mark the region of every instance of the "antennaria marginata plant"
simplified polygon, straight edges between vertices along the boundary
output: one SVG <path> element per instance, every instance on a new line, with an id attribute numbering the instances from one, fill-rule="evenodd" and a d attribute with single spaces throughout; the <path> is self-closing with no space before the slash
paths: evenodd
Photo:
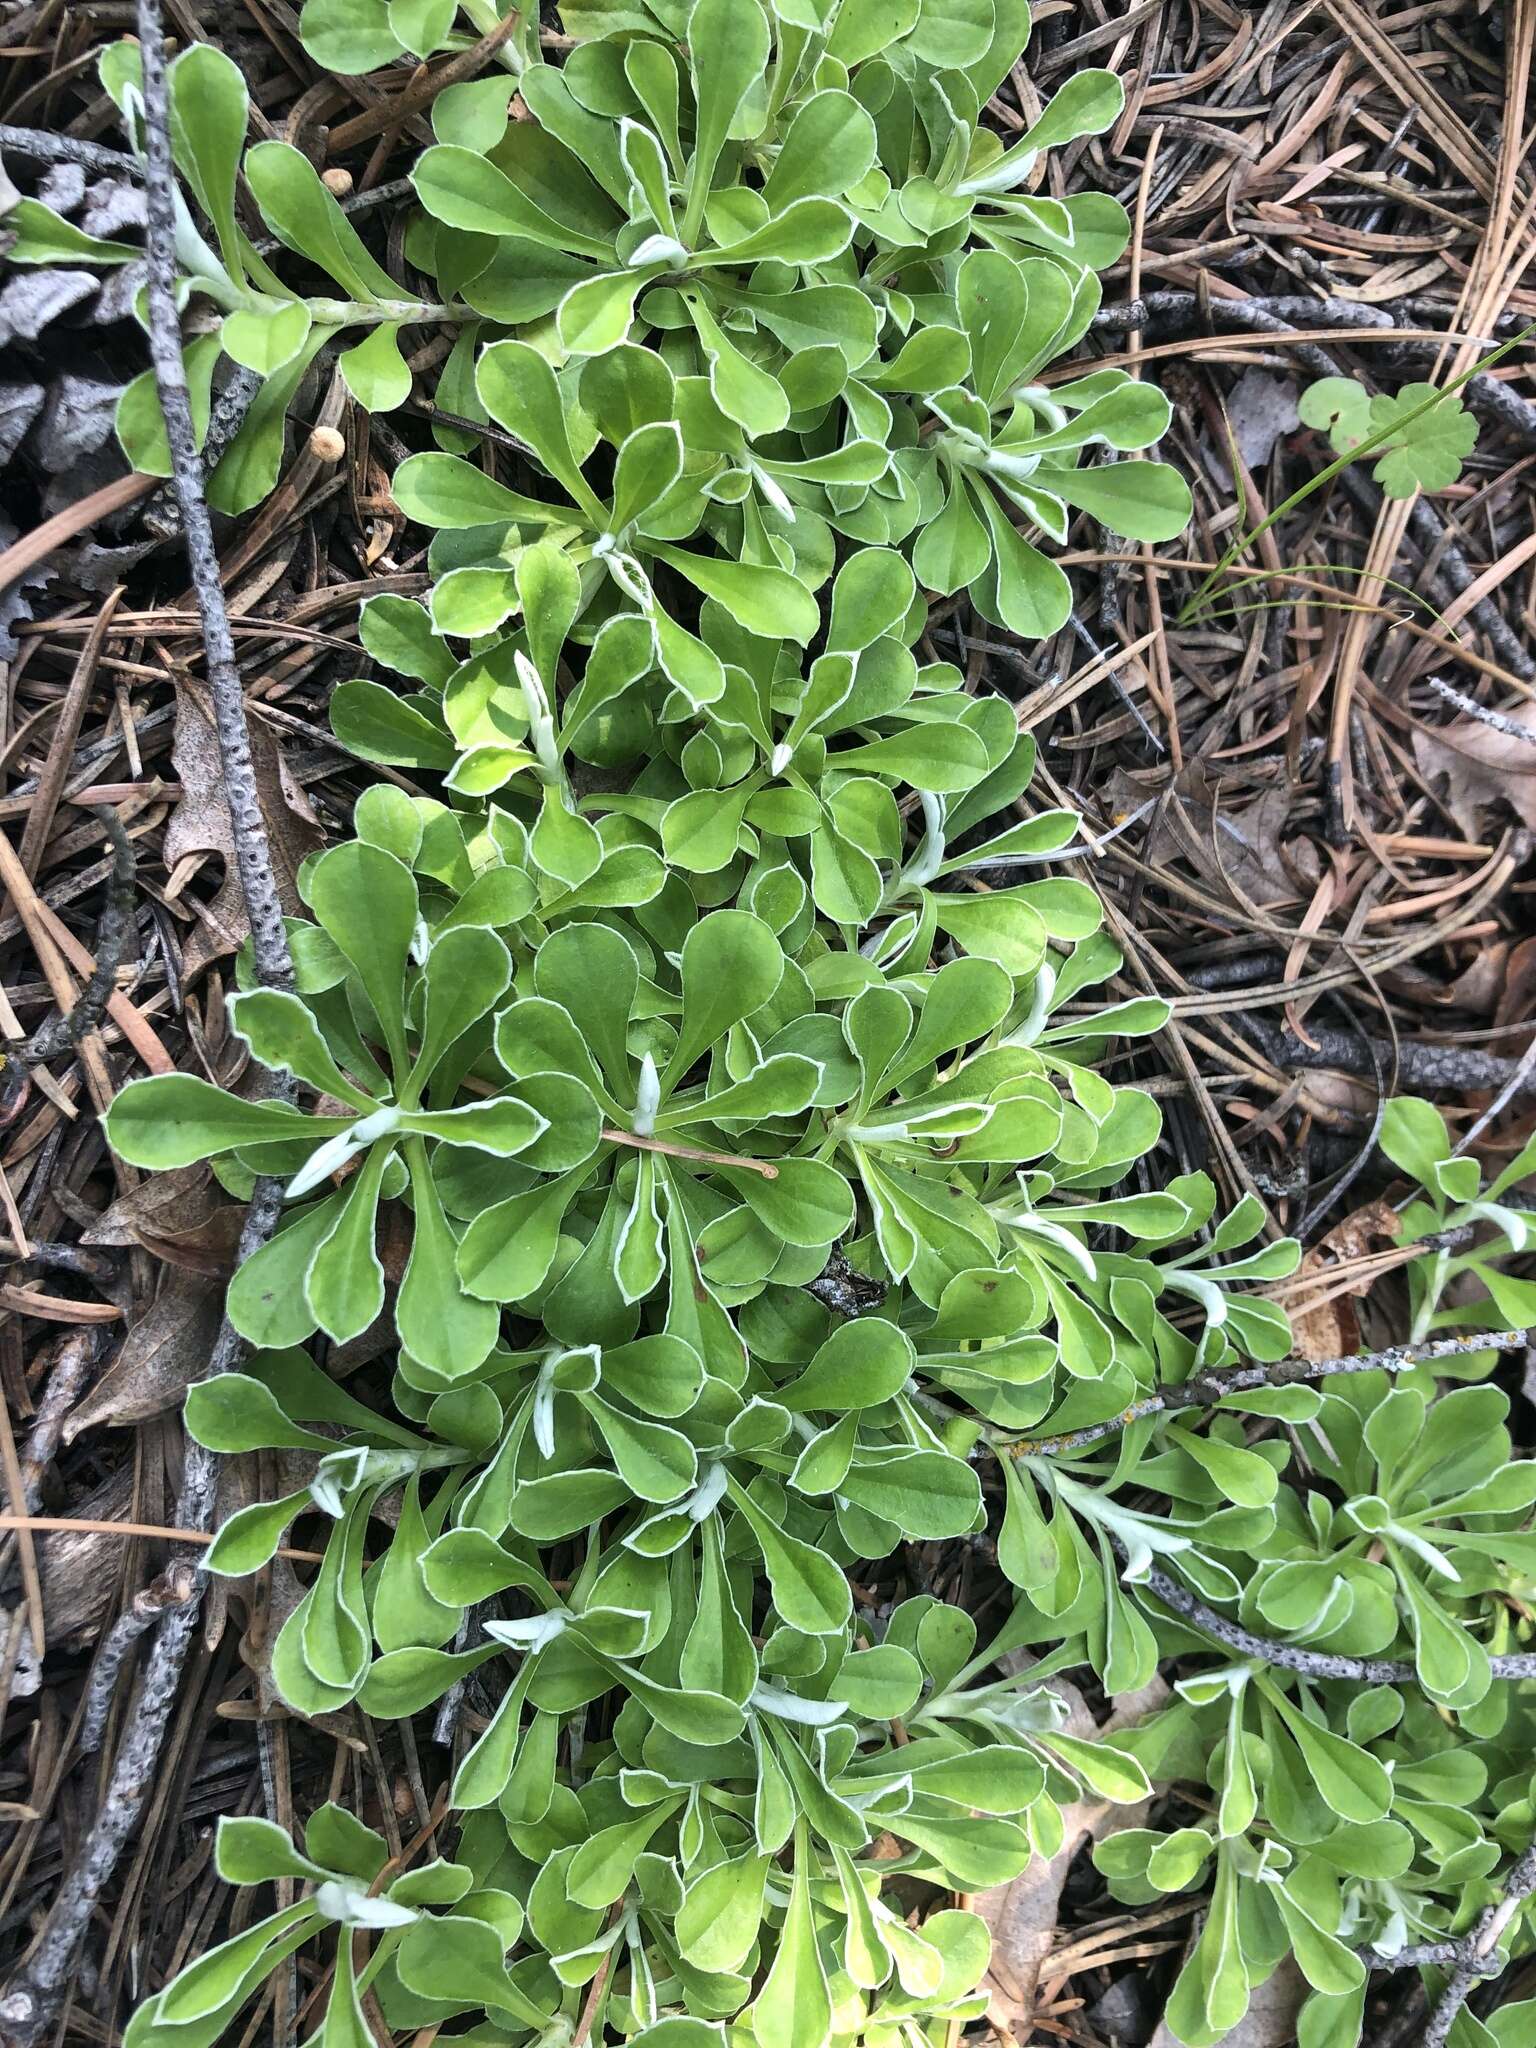
<path id="1" fill-rule="evenodd" d="M 440 92 L 412 179 L 405 292 L 297 150 L 244 137 L 245 83 L 219 52 L 192 47 L 171 68 L 190 375 L 205 413 L 221 356 L 265 380 L 212 485 L 222 510 L 255 505 L 278 477 L 287 406 L 323 349 L 369 411 L 406 403 L 413 329 L 447 332 L 430 448 L 396 467 L 394 500 L 431 537 L 428 591 L 370 599 L 360 629 L 374 672 L 337 688 L 333 730 L 355 756 L 404 773 L 365 788 L 349 839 L 306 864 L 291 993 L 244 982 L 231 1021 L 257 1063 L 298 1083 L 296 1108 L 179 1075 L 129 1084 L 107 1119 L 120 1156 L 149 1169 L 210 1160 L 232 1193 L 277 1174 L 288 1188 L 281 1229 L 234 1277 L 228 1309 L 251 1354 L 191 1393 L 187 1425 L 214 1452 L 273 1451 L 292 1488 L 226 1521 L 208 1569 L 253 1574 L 302 1517 L 324 1554 L 274 1643 L 273 1680 L 296 1713 L 418 1714 L 478 1671 L 492 1708 L 457 1758 L 453 1858 L 395 1870 L 383 1839 L 334 1805 L 311 1815 L 301 1850 L 267 1821 L 224 1822 L 218 1868 L 230 1882 L 304 1888 L 145 2000 L 127 2048 L 208 2048 L 318 1928 L 337 1929 L 320 2048 L 362 2048 L 369 1992 L 391 2028 L 473 2043 L 941 2047 L 985 2010 L 986 1925 L 961 1905 L 1061 1846 L 1064 1808 L 1085 1794 L 1130 1805 L 1172 1782 L 1188 1822 L 1110 1833 L 1094 1854 L 1117 1900 L 1209 1891 L 1168 2015 L 1186 2048 L 1218 2042 L 1288 1955 L 1306 1978 L 1305 2048 L 1357 2041 L 1369 1968 L 1463 1934 L 1531 1835 L 1528 1615 L 1535 1467 L 1513 1462 L 1485 1352 L 1333 1376 L 1289 1372 L 1286 1318 L 1258 1287 L 1297 1265 L 1254 1201 L 1221 1216 L 1206 1176 L 1134 1182 L 1161 1131 L 1157 1101 L 1111 1076 L 1110 1045 L 1163 1027 L 1167 1005 L 1101 994 L 1118 969 L 1071 814 L 1031 799 L 1034 751 L 1010 704 L 931 654 L 930 617 L 958 597 L 998 630 L 1043 639 L 1071 612 L 1058 549 L 1077 510 L 1135 541 L 1178 536 L 1190 494 L 1154 449 L 1170 411 L 1154 383 L 1070 363 L 1128 232 L 1113 201 L 1045 193 L 1041 157 L 1115 121 L 1118 81 L 1085 69 L 1007 144 L 981 117 L 1029 32 L 1016 2 L 597 4 L 507 35 L 486 73 Z M 468 46 L 496 23 L 483 6 L 308 0 L 305 44 L 339 72 Z M 903 1544 L 985 1537 L 1017 1597 L 990 1632 L 926 1592 L 875 1612 L 860 1570 Z M 1205 1659 L 1157 1716 L 1099 1742 L 1072 1733 L 1051 1676 L 1088 1669 L 1108 1693 L 1137 1692 L 1172 1655 Z M 1434 1210 L 1511 1239 L 1509 1212 L 1402 1107 L 1387 1140 Z M 128 260 L 24 200 L 13 260 Z M 385 1322 L 389 1406 L 356 1399 L 325 1362 Z M 168 466 L 152 381 L 126 394 L 119 429 L 137 467 Z M 120 44 L 102 74 L 139 141 L 137 51 Z M 1497 1332 L 1532 1318 L 1477 1247 Z M 1441 1266 L 1423 1278 L 1419 1338 L 1446 1326 Z M 235 208 L 240 173 L 276 246 L 258 252 Z M 1459 2017 L 1457 2048 L 1516 2039 Z"/>

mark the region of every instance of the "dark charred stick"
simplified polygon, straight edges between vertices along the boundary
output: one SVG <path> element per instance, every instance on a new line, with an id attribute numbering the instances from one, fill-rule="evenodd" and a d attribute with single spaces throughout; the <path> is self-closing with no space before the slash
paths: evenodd
<path id="1" fill-rule="evenodd" d="M 1433 1045 L 1405 1039 L 1395 1051 L 1400 1090 L 1452 1096 L 1467 1093 L 1497 1093 L 1518 1077 L 1517 1097 L 1536 1095 L 1536 1073 L 1519 1075 L 1520 1060 L 1471 1048 Z M 1372 1048 L 1383 1070 L 1390 1070 L 1395 1050 L 1388 1045 L 1309 1023 L 1316 1045 L 1310 1045 L 1249 1012 L 1239 1022 L 1274 1064 L 1295 1069 L 1328 1068 L 1369 1079 L 1376 1069 L 1371 1057 Z"/>
<path id="2" fill-rule="evenodd" d="M 49 1241 L 31 1240 L 25 1256 L 20 1254 L 0 1256 L 0 1263 L 21 1265 L 36 1264 L 46 1269 L 67 1272 L 104 1289 L 117 1286 L 122 1276 L 114 1250 L 99 1251 L 83 1246 Z"/>
<path id="3" fill-rule="evenodd" d="M 1366 1944 L 1357 1948 L 1355 1953 L 1367 1967 L 1378 1970 L 1389 1970 L 1428 1967 L 1442 1967 L 1463 1960 L 1465 1943 L 1454 1940 L 1410 1944 L 1392 1955 L 1383 1955 Z M 1485 1958 L 1481 1960 L 1478 1974 L 1491 1976 L 1498 1974 L 1501 1966 L 1497 1961 Z"/>
<path id="4" fill-rule="evenodd" d="M 51 1015 L 18 1052 L 18 1058 L 30 1065 L 49 1060 L 101 1027 L 114 988 L 116 975 L 128 937 L 134 929 L 136 858 L 132 841 L 113 808 L 104 804 L 95 808 L 98 821 L 112 844 L 113 858 L 105 901 L 95 935 L 95 965 L 67 1016 Z"/>
<path id="5" fill-rule="evenodd" d="M 1285 964 L 1282 956 L 1270 949 L 1187 966 L 1175 962 L 1191 987 L 1205 993 L 1216 993 L 1267 983 L 1283 973 Z"/>

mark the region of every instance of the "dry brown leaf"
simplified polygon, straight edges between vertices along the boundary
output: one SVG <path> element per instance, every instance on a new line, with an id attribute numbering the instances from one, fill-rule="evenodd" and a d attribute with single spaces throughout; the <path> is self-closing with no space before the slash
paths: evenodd
<path id="1" fill-rule="evenodd" d="M 1447 999 L 1455 1007 L 1488 1017 L 1493 1015 L 1507 985 L 1511 949 L 1507 942 L 1501 941 L 1481 946 L 1470 963 L 1451 983 L 1441 1000 Z"/>
<path id="2" fill-rule="evenodd" d="M 1223 405 L 1225 422 L 1243 465 L 1252 474 L 1268 462 L 1277 441 L 1300 425 L 1298 381 L 1255 367 L 1244 372 L 1234 384 Z M 1214 438 L 1200 446 L 1200 456 L 1221 489 L 1230 490 L 1233 484 L 1227 440 Z"/>
<path id="3" fill-rule="evenodd" d="M 206 1163 L 155 1174 L 114 1199 L 98 1218 L 82 1232 L 81 1241 L 85 1245 L 127 1247 L 142 1243 L 145 1230 L 152 1235 L 194 1227 L 213 1213 L 221 1194 Z"/>
<path id="4" fill-rule="evenodd" d="M 1301 1103 L 1315 1114 L 1335 1112 L 1368 1124 L 1375 1112 L 1379 1098 L 1375 1084 L 1324 1067 L 1307 1072 L 1301 1098 Z"/>
<path id="5" fill-rule="evenodd" d="M 1515 946 L 1508 956 L 1505 982 L 1495 1012 L 1495 1022 L 1501 1026 L 1526 1020 L 1536 1006 L 1536 939 L 1525 939 Z"/>
<path id="6" fill-rule="evenodd" d="M 145 1250 L 158 1259 L 183 1270 L 214 1278 L 228 1279 L 235 1270 L 238 1245 L 246 1213 L 238 1204 L 224 1203 L 198 1224 L 160 1234 L 144 1232 L 139 1239 Z"/>
<path id="7" fill-rule="evenodd" d="M 1189 762 L 1175 780 L 1172 798 L 1162 807 L 1141 855 L 1154 868 L 1180 859 L 1226 899 L 1236 893 L 1260 909 L 1295 900 L 1296 893 L 1279 850 L 1294 808 L 1289 792 L 1277 784 L 1244 801 L 1244 793 L 1216 786 L 1200 762 Z M 1118 768 L 1105 780 L 1105 797 L 1112 814 L 1130 814 L 1147 801 L 1146 784 Z M 1316 853 L 1308 840 L 1296 839 L 1287 846 L 1293 865 L 1306 876 L 1316 876 Z"/>
<path id="8" fill-rule="evenodd" d="M 83 1430 L 105 1424 L 120 1426 L 149 1419 L 177 1405 L 189 1384 L 204 1370 L 219 1329 L 222 1289 L 205 1277 L 172 1269 L 166 1276 L 156 1300 L 126 1336 L 114 1364 L 68 1418 L 63 1429 L 64 1442 L 73 1442 Z"/>
<path id="9" fill-rule="evenodd" d="M 1529 739 L 1471 720 L 1461 720 L 1439 729 L 1416 728 L 1413 735 L 1414 756 L 1425 776 L 1445 775 L 1445 804 L 1470 840 L 1481 837 L 1481 815 L 1497 799 L 1503 799 L 1529 828 L 1536 830 L 1536 703 L 1525 703 L 1507 715 L 1508 720 L 1533 735 Z"/>
<path id="10" fill-rule="evenodd" d="M 1296 1354 L 1310 1360 L 1353 1354 L 1361 1349 L 1361 1334 L 1353 1300 L 1365 1296 L 1380 1275 L 1375 1266 L 1365 1267 L 1357 1277 L 1339 1270 L 1393 1244 L 1401 1222 L 1388 1202 L 1379 1199 L 1351 1213 L 1309 1249 L 1283 1297 L 1288 1305 Z"/>
<path id="11" fill-rule="evenodd" d="M 226 1277 L 232 1272 L 245 1210 L 240 1205 L 228 1202 L 205 1164 L 153 1176 L 116 1199 L 81 1236 L 84 1244 L 124 1247 L 138 1245 L 165 1263 L 212 1277 Z"/>
<path id="12" fill-rule="evenodd" d="M 169 870 L 190 854 L 206 853 L 223 857 L 224 872 L 220 887 L 187 939 L 184 951 L 184 979 L 190 982 L 215 960 L 238 950 L 250 931 L 235 858 L 232 821 L 225 796 L 216 736 L 203 698 L 178 681 L 176 725 L 171 757 L 184 791 L 165 834 L 163 861 Z M 289 775 L 278 743 L 260 720 L 251 720 L 250 737 L 259 801 L 267 830 L 278 891 L 286 910 L 296 915 L 301 909 L 295 876 L 303 859 L 324 844 L 323 832 L 308 799 Z"/>
<path id="13" fill-rule="evenodd" d="M 90 1530 L 52 1531 L 38 1538 L 49 1647 L 98 1630 L 113 1605 L 126 1548 L 122 1538 Z M 68 1512 L 86 1521 L 131 1520 L 134 1508 L 134 1471 L 132 1459 L 121 1462 L 94 1490 L 71 1502 Z"/>
<path id="14" fill-rule="evenodd" d="M 40 1533 L 36 1539 L 49 1651 L 91 1640 L 113 1611 L 126 1547 L 121 1538 L 97 1530 L 73 1529 Z M 132 1518 L 135 1482 L 133 1460 L 120 1463 L 94 1491 L 71 1503 L 72 1512 L 82 1520 L 115 1521 Z M 24 1617 L 21 1641 L 9 1690 L 15 1699 L 34 1696 L 41 1688 L 43 1676 Z M 14 1550 L 9 1564 L 0 1577 L 0 1629 L 8 1629 L 21 1584 Z"/>
<path id="15" fill-rule="evenodd" d="M 1051 1951 L 1058 1923 L 1060 1896 L 1073 1860 L 1085 1839 L 1098 1840 L 1105 1832 L 1141 1825 L 1149 1802 L 1126 1806 L 1089 1798 L 1063 1808 L 1063 1847 L 1051 1859 L 1036 1858 L 1013 1882 L 976 1895 L 971 1904 L 989 1926 L 993 1939 L 992 1957 L 983 1983 L 990 1995 L 988 2017 L 1004 2039 L 1027 2038 L 1041 1975 Z M 1108 1721 L 1098 1724 L 1077 1689 L 1059 1678 L 1049 1682 L 1069 1703 L 1065 1732 L 1087 1740 L 1130 1725 L 1160 1708 L 1169 1697 L 1169 1688 L 1160 1677 L 1137 1693 L 1115 1697 Z M 1027 1669 L 1026 1659 L 1000 1659 L 1005 1668 Z"/>

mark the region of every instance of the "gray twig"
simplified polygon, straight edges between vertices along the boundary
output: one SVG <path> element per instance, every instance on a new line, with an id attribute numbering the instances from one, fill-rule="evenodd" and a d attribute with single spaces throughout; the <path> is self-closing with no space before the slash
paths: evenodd
<path id="1" fill-rule="evenodd" d="M 243 366 L 236 369 L 213 402 L 201 453 L 204 473 L 210 473 L 241 428 L 263 381 L 259 375 Z M 173 480 L 160 486 L 145 502 L 140 517 L 148 530 L 162 540 L 175 538 L 182 530 L 182 513 Z"/>
<path id="2" fill-rule="evenodd" d="M 1431 689 L 1466 715 L 1502 734 L 1519 740 L 1528 745 L 1536 746 L 1536 731 L 1508 715 L 1484 706 L 1474 699 L 1438 677 L 1432 675 L 1425 678 Z"/>
<path id="3" fill-rule="evenodd" d="M 99 1649 L 90 1676 L 78 1740 L 81 1753 L 92 1754 L 100 1747 L 120 1674 L 135 1643 L 170 1608 L 194 1599 L 198 1590 L 198 1575 L 192 1566 L 178 1562 L 135 1596 L 126 1611 L 119 1616 Z"/>
<path id="4" fill-rule="evenodd" d="M 64 1421 L 85 1387 L 90 1371 L 105 1345 L 105 1334 L 101 1325 L 85 1325 L 67 1331 L 57 1342 L 30 1433 L 20 1459 L 23 1512 L 35 1513 L 42 1497 L 42 1480 L 58 1449 Z"/>
<path id="5" fill-rule="evenodd" d="M 206 499 L 187 383 L 176 300 L 174 178 L 167 126 L 165 73 L 159 0 L 137 0 L 145 94 L 149 346 L 166 427 L 189 564 L 202 626 L 208 683 L 240 878 L 251 925 L 254 962 L 259 980 L 271 987 L 292 988 L 293 970 L 254 767 L 238 669 Z"/>
<path id="6" fill-rule="evenodd" d="M 1409 1945 L 1390 1955 L 1383 1955 L 1368 1944 L 1359 1945 L 1355 1951 L 1360 1960 L 1370 1968 L 1383 1971 L 1401 1969 L 1444 1966 L 1462 1961 L 1465 1951 L 1465 1941 L 1449 1939 Z M 1496 1960 L 1491 1963 L 1484 1958 L 1478 1974 L 1496 1975 L 1501 1967 Z"/>
<path id="7" fill-rule="evenodd" d="M 38 162 L 53 164 L 68 163 L 99 174 L 119 175 L 137 180 L 143 176 L 143 168 L 137 159 L 126 152 L 68 135 L 0 123 L 0 150 L 9 150 Z"/>
<path id="8" fill-rule="evenodd" d="M 1218 1613 L 1154 1564 L 1133 1584 L 1156 1597 L 1165 1607 L 1238 1654 L 1299 1675 L 1374 1685 L 1415 1682 L 1416 1667 L 1410 1660 L 1358 1657 L 1310 1650 L 1263 1637 Z M 1520 1680 L 1536 1678 L 1536 1653 L 1505 1653 L 1488 1659 L 1494 1678 Z M 1111 1531 L 1107 1537 L 1123 1568 L 1128 1557 L 1124 1546 Z"/>
<path id="9" fill-rule="evenodd" d="M 1188 1382 L 1162 1389 L 1101 1422 L 1059 1435 L 994 1444 L 994 1448 L 1015 1458 L 1060 1456 L 1093 1445 L 1150 1416 L 1186 1408 L 1211 1406 L 1232 1394 L 1305 1383 L 1330 1377 L 1374 1371 L 1399 1372 L 1440 1359 L 1488 1350 L 1509 1350 L 1524 1345 L 1531 1333 L 1524 1329 L 1461 1338 L 1440 1338 L 1370 1353 L 1351 1354 L 1318 1360 L 1294 1358 L 1273 1363 L 1204 1370 Z"/>
<path id="10" fill-rule="evenodd" d="M 1422 2048 L 1443 2048 L 1457 2015 L 1479 1979 L 1493 1972 L 1488 1968 L 1500 1939 L 1527 1897 L 1536 1891 L 1536 1845 L 1531 1846 L 1510 1869 L 1499 1900 L 1487 1908 L 1461 1947 L 1461 1958 L 1441 1994 L 1421 2038 Z"/>
<path id="11" fill-rule="evenodd" d="M 115 978 L 133 922 L 136 876 L 136 857 L 132 841 L 112 806 L 105 804 L 92 807 L 113 848 L 113 860 L 105 901 L 95 933 L 95 965 L 68 1014 L 48 1017 L 24 1047 L 18 1049 L 18 1058 L 31 1066 L 51 1058 L 99 1028 L 115 986 Z"/>

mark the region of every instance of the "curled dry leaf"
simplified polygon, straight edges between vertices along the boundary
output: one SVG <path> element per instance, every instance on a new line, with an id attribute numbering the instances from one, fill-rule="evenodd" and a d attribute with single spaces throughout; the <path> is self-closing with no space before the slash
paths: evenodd
<path id="1" fill-rule="evenodd" d="M 1480 947 L 1469 963 L 1455 979 L 1439 993 L 1438 1000 L 1479 1015 L 1492 1017 L 1509 983 L 1513 951 L 1507 942 L 1501 941 Z M 1432 993 L 1428 999 L 1437 1000 Z"/>
<path id="2" fill-rule="evenodd" d="M 85 1245 L 116 1247 L 139 1246 L 168 1263 L 197 1273 L 226 1277 L 231 1270 L 244 1211 L 225 1200 L 207 1165 L 198 1165 L 149 1178 L 118 1197 L 81 1236 Z"/>
<path id="3" fill-rule="evenodd" d="M 1277 441 L 1300 425 L 1299 399 L 1300 388 L 1296 378 L 1278 376 L 1272 371 L 1254 368 L 1240 375 L 1225 402 L 1224 417 L 1241 462 L 1251 475 L 1269 461 Z M 1230 490 L 1233 484 L 1227 444 L 1213 439 L 1201 445 L 1200 455 L 1221 489 Z"/>
<path id="4" fill-rule="evenodd" d="M 121 1537 L 86 1529 L 49 1532 L 37 1539 L 50 1647 L 97 1630 L 112 1608 L 125 1558 L 125 1545 Z M 95 1489 L 71 1503 L 69 1512 L 83 1521 L 126 1521 L 133 1517 L 135 1481 L 132 1462 L 119 1464 Z"/>
<path id="5" fill-rule="evenodd" d="M 178 681 L 176 726 L 171 758 L 184 792 L 165 835 L 164 860 L 170 870 L 191 854 L 215 854 L 224 860 L 224 876 L 215 897 L 206 905 L 184 948 L 184 976 L 189 985 L 214 961 L 237 951 L 250 932 L 235 860 L 233 831 L 210 710 L 200 690 Z M 251 742 L 259 799 L 266 826 L 278 891 L 288 912 L 300 912 L 295 875 L 304 858 L 324 845 L 324 836 L 311 805 L 288 774 L 279 745 L 259 721 L 251 721 Z"/>
<path id="6" fill-rule="evenodd" d="M 1529 738 L 1466 718 L 1440 728 L 1416 728 L 1413 735 L 1414 758 L 1425 776 L 1445 776 L 1445 804 L 1470 840 L 1481 837 L 1484 815 L 1498 798 L 1508 805 L 1528 828 L 1536 830 L 1536 704 L 1522 704 L 1502 716 L 1530 734 Z"/>
<path id="7" fill-rule="evenodd" d="M 1191 761 L 1175 779 L 1171 796 L 1157 813 L 1142 854 L 1153 867 L 1181 863 L 1227 899 L 1239 898 L 1260 909 L 1295 900 L 1296 892 L 1280 849 L 1294 807 L 1289 793 L 1280 783 L 1263 789 L 1248 803 L 1234 804 L 1230 791 L 1218 788 L 1200 763 Z M 1105 782 L 1106 799 L 1115 815 L 1130 815 L 1160 791 L 1144 778 L 1118 769 Z M 1291 866 L 1309 883 L 1317 877 L 1317 855 L 1309 840 L 1297 839 L 1286 845 Z"/>
<path id="8" fill-rule="evenodd" d="M 150 1177 L 118 1196 L 82 1234 L 81 1242 L 88 1245 L 123 1247 L 142 1243 L 145 1231 L 155 1235 L 194 1226 L 212 1212 L 219 1194 L 208 1164 L 200 1163 L 190 1167 L 175 1169 Z"/>
<path id="9" fill-rule="evenodd" d="M 31 620 L 35 613 L 31 592 L 44 588 L 52 579 L 55 571 L 44 563 L 25 571 L 0 591 L 0 662 L 14 661 L 20 645 L 11 628 L 19 622 Z M 0 548 L 8 548 L 20 537 L 19 528 L 0 512 Z"/>
<path id="10" fill-rule="evenodd" d="M 236 1204 L 224 1204 L 213 1211 L 204 1222 L 160 1235 L 146 1233 L 140 1238 L 143 1248 L 157 1258 L 179 1269 L 226 1281 L 234 1272 L 239 1241 L 244 1219 L 244 1210 Z"/>
<path id="11" fill-rule="evenodd" d="M 0 384 L 0 462 L 9 462 L 42 407 L 46 394 L 45 387 L 38 383 L 9 380 Z"/>
<path id="12" fill-rule="evenodd" d="M 1381 1274 L 1371 1255 L 1395 1243 L 1401 1222 L 1389 1202 L 1380 1198 L 1351 1213 L 1308 1250 L 1295 1276 L 1286 1284 L 1283 1299 L 1291 1321 L 1296 1354 L 1309 1360 L 1335 1357 L 1361 1349 L 1361 1331 L 1353 1302 L 1367 1295 Z"/>
<path id="13" fill-rule="evenodd" d="M 171 1269 L 153 1305 L 129 1331 L 114 1364 L 70 1415 L 63 1428 L 64 1441 L 72 1443 L 84 1429 L 109 1424 L 120 1426 L 145 1420 L 178 1405 L 188 1385 L 204 1370 L 219 1328 L 222 1290 L 218 1283 L 202 1276 Z"/>
<path id="14" fill-rule="evenodd" d="M 81 462 L 111 442 L 115 412 L 123 387 L 119 383 L 68 372 L 60 375 L 49 387 L 29 452 L 53 475 L 75 471 Z"/>
<path id="15" fill-rule="evenodd" d="M 1536 1008 L 1536 937 L 1517 943 L 1509 952 L 1504 980 L 1495 1011 L 1495 1022 L 1501 1026 L 1527 1020 Z"/>

